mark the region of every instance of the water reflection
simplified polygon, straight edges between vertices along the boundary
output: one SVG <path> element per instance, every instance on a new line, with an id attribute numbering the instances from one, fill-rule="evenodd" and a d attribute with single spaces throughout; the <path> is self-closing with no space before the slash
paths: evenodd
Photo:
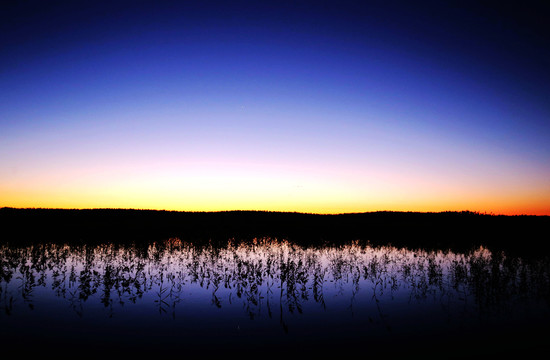
<path id="1" fill-rule="evenodd" d="M 276 333 L 298 336 L 320 336 L 350 338 L 367 336 L 378 339 L 388 334 L 413 337 L 425 331 L 434 334 L 442 329 L 458 331 L 482 324 L 531 324 L 532 319 L 548 320 L 550 305 L 550 270 L 548 261 L 524 259 L 490 251 L 482 247 L 463 254 L 446 251 L 414 250 L 356 242 L 338 246 L 304 246 L 272 239 L 256 239 L 251 242 L 230 241 L 223 246 L 197 245 L 176 239 L 146 245 L 110 244 L 93 245 L 37 244 L 24 247 L 1 245 L 0 250 L 0 292 L 1 320 L 16 319 L 32 324 L 43 320 L 44 314 L 55 314 L 56 318 L 94 319 L 120 319 L 119 326 L 141 326 L 127 319 L 158 327 L 166 326 L 159 319 L 173 319 L 165 333 L 184 332 L 199 342 L 199 337 L 214 330 L 224 338 L 237 333 L 276 338 Z M 8 320 L 0 328 L 6 333 L 13 331 Z"/>

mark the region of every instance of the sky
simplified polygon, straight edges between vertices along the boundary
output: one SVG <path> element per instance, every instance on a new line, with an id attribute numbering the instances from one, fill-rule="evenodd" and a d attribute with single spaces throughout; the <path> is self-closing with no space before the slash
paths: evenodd
<path id="1" fill-rule="evenodd" d="M 380 211 L 475 211 L 484 213 L 550 215 L 550 12 L 541 1 L 494 2 L 328 1 L 137 1 L 19 1 L 0 4 L 0 207 L 81 208 L 129 208 L 195 211 L 256 210 L 337 213 Z"/>

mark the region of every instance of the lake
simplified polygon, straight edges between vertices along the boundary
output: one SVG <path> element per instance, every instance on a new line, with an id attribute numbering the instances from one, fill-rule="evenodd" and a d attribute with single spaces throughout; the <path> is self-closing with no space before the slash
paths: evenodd
<path id="1" fill-rule="evenodd" d="M 225 242 L 190 242 L 172 238 L 165 241 L 106 243 L 37 242 L 28 244 L 4 243 L 0 245 L 0 343 L 4 351 L 45 353 L 128 355 L 211 355 L 238 354 L 242 357 L 280 356 L 317 354 L 338 356 L 357 353 L 382 355 L 420 354 L 439 358 L 547 351 L 550 319 L 550 263 L 547 257 L 519 257 L 481 246 L 462 252 L 447 250 L 396 247 L 356 241 L 339 244 L 305 245 L 281 239 L 261 238 L 244 241 L 230 239 Z"/>

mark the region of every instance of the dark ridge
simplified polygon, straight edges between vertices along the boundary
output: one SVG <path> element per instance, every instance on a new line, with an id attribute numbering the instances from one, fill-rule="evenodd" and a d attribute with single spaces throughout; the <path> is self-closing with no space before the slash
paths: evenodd
<path id="1" fill-rule="evenodd" d="M 511 216 L 483 214 L 469 211 L 429 213 L 411 212 L 394 212 L 390 211 L 328 215 L 288 212 L 249 211 L 194 212 L 124 209 L 24 209 L 0 207 L 1 242 L 46 241 L 133 241 L 153 241 L 173 237 L 193 241 L 226 241 L 230 238 L 247 239 L 258 237 L 273 237 L 311 244 L 342 243 L 354 240 L 363 240 L 378 244 L 391 244 L 397 246 L 448 249 L 466 249 L 483 245 L 497 249 L 538 253 L 549 243 L 550 217 L 525 215 Z"/>

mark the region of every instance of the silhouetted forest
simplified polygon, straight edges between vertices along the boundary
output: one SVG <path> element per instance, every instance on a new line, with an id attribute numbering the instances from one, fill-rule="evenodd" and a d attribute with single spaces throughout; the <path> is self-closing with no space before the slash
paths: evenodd
<path id="1" fill-rule="evenodd" d="M 411 247 L 428 247 L 456 249 L 482 245 L 510 250 L 536 253 L 548 243 L 550 224 L 550 216 L 509 216 L 482 214 L 470 211 L 429 213 L 409 212 L 376 212 L 329 215 L 285 212 L 251 211 L 193 212 L 122 209 L 32 209 L 0 208 L 0 223 L 3 241 L 134 241 L 149 241 L 174 237 L 189 240 L 225 241 L 229 238 L 243 239 L 266 236 L 282 238 L 294 241 L 322 244 L 344 242 L 357 239 L 368 240 L 374 243 Z"/>

